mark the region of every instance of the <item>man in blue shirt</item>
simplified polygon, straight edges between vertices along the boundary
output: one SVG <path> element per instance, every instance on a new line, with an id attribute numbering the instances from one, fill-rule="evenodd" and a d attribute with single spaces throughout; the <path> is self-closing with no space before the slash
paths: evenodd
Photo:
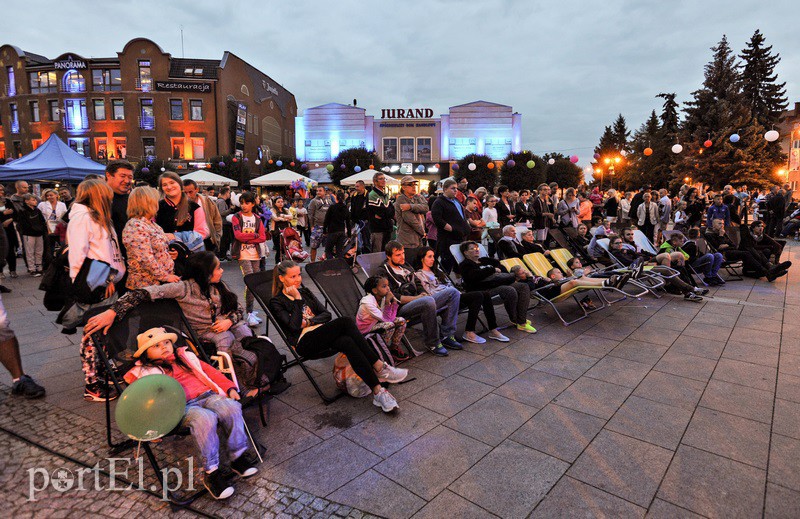
<path id="1" fill-rule="evenodd" d="M 730 213 L 728 208 L 729 207 L 723 204 L 723 198 L 722 194 L 716 194 L 713 200 L 713 204 L 707 208 L 706 214 L 707 220 L 706 228 L 711 228 L 714 219 L 720 219 L 724 221 L 725 228 L 731 225 Z"/>

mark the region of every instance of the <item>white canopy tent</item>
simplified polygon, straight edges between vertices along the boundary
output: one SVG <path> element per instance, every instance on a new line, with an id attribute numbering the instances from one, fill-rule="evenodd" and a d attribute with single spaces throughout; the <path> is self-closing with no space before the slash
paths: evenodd
<path id="1" fill-rule="evenodd" d="M 341 181 L 341 184 L 345 186 L 354 186 L 359 181 L 363 181 L 367 185 L 371 185 L 373 184 L 372 180 L 373 176 L 376 172 L 375 170 L 365 170 L 361 172 L 347 177 Z M 397 179 L 386 174 L 384 174 L 386 180 L 387 186 L 399 186 L 401 182 Z"/>
<path id="2" fill-rule="evenodd" d="M 181 177 L 184 180 L 188 179 L 193 180 L 200 186 L 221 185 L 226 185 L 235 187 L 239 185 L 237 181 L 228 178 L 203 169 L 199 169 L 186 174 Z"/>
<path id="3" fill-rule="evenodd" d="M 316 184 L 317 182 L 309 178 L 287 169 L 284 169 L 252 179 L 250 183 L 253 186 L 289 186 L 294 181 L 299 180 Z"/>

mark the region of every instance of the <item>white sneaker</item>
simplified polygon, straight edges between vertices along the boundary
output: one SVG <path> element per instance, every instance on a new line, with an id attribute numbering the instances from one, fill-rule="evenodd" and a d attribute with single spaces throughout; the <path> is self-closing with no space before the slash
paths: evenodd
<path id="1" fill-rule="evenodd" d="M 465 332 L 462 336 L 462 340 L 466 341 L 471 343 L 480 344 L 486 343 L 486 339 L 485 339 L 474 332 Z"/>
<path id="2" fill-rule="evenodd" d="M 252 327 L 256 327 L 261 322 L 252 314 L 254 313 L 250 313 L 247 317 L 247 322 L 248 326 Z"/>
<path id="3" fill-rule="evenodd" d="M 509 338 L 505 336 L 497 330 L 493 330 L 489 332 L 488 337 L 494 340 L 496 340 L 500 342 L 509 342 L 510 340 Z"/>
<path id="4" fill-rule="evenodd" d="M 401 368 L 395 368 L 384 361 L 383 368 L 377 374 L 379 381 L 383 382 L 396 383 L 400 382 L 406 378 L 408 374 L 408 370 Z"/>
<path id="5" fill-rule="evenodd" d="M 373 395 L 373 404 L 381 408 L 384 413 L 389 413 L 395 410 L 399 409 L 397 402 L 393 396 L 384 388 L 381 388 L 378 393 Z"/>
<path id="6" fill-rule="evenodd" d="M 263 321 L 258 315 L 258 311 L 255 311 L 251 312 L 251 315 L 259 324 L 263 322 Z"/>

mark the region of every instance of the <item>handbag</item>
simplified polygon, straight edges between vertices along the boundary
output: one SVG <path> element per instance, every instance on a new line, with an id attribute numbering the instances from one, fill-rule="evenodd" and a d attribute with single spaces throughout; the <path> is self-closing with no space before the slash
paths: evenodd
<path id="1" fill-rule="evenodd" d="M 104 300 L 106 290 L 109 284 L 114 282 L 118 273 L 117 269 L 111 267 L 110 263 L 86 257 L 77 275 L 72 284 L 73 295 L 76 301 L 83 304 L 95 304 Z"/>

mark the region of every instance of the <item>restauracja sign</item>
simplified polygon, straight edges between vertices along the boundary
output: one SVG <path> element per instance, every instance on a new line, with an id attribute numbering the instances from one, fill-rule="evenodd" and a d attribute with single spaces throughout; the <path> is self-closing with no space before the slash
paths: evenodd
<path id="1" fill-rule="evenodd" d="M 429 119 L 433 117 L 433 110 L 429 108 L 419 109 L 413 109 L 410 108 L 406 109 L 381 109 L 381 119 Z"/>

